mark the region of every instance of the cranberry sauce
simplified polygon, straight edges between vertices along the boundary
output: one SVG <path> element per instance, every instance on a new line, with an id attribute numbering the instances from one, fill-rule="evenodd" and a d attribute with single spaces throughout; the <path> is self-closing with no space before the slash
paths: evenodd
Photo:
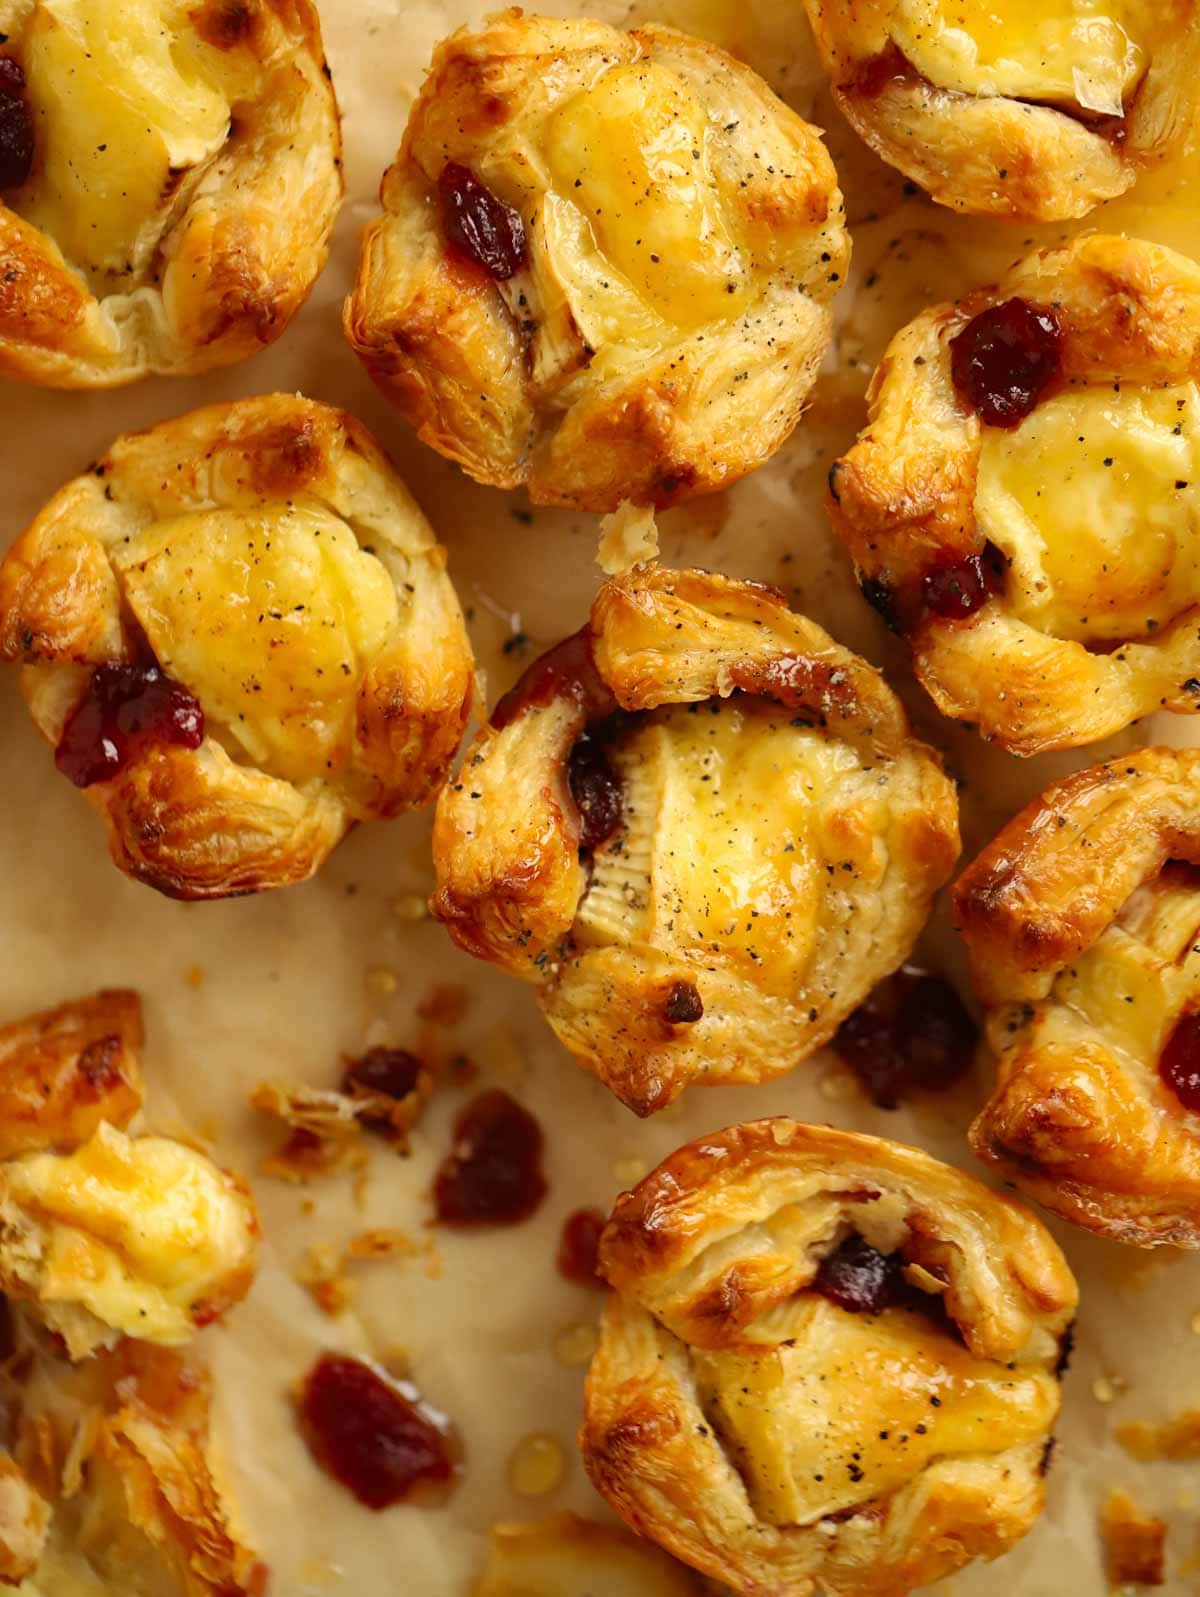
<path id="1" fill-rule="evenodd" d="M 993 544 L 987 543 L 981 553 L 973 554 L 958 562 L 926 572 L 922 582 L 922 596 L 926 610 L 944 619 L 959 619 L 974 615 L 993 594 L 1003 591 L 1005 560 Z"/>
<path id="2" fill-rule="evenodd" d="M 25 74 L 19 62 L 8 56 L 0 56 L 0 191 L 20 187 L 28 179 L 32 167 L 34 152 L 33 113 L 25 96 L 26 86 Z"/>
<path id="3" fill-rule="evenodd" d="M 79 788 L 116 777 L 141 750 L 154 743 L 197 749 L 205 736 L 205 718 L 200 704 L 188 689 L 165 674 L 157 664 L 144 662 L 132 664 L 105 664 L 94 669 L 84 696 L 66 722 L 56 752 L 56 767 Z"/>
<path id="4" fill-rule="evenodd" d="M 588 723 L 596 722 L 618 712 L 617 701 L 596 667 L 591 632 L 584 627 L 544 653 L 525 670 L 511 689 L 499 699 L 491 714 L 490 723 L 496 729 L 507 727 L 525 708 L 546 706 L 559 696 L 572 698 L 584 712 Z"/>
<path id="5" fill-rule="evenodd" d="M 343 1093 L 357 1089 L 401 1100 L 416 1089 L 423 1066 L 419 1057 L 403 1049 L 376 1045 L 358 1058 L 347 1061 L 342 1084 Z"/>
<path id="6" fill-rule="evenodd" d="M 832 1047 L 856 1075 L 864 1091 L 878 1108 L 895 1109 L 911 1090 L 935 1091 L 948 1087 L 970 1069 L 977 1043 L 977 1028 L 954 988 L 942 978 L 907 966 L 882 982 L 840 1026 Z"/>
<path id="7" fill-rule="evenodd" d="M 461 1111 L 455 1123 L 453 1148 L 436 1171 L 433 1193 L 437 1221 L 461 1228 L 515 1225 L 533 1215 L 548 1191 L 542 1168 L 543 1136 L 537 1120 L 502 1089 L 490 1089 L 477 1097 Z"/>
<path id="8" fill-rule="evenodd" d="M 900 1254 L 884 1255 L 859 1236 L 852 1235 L 822 1261 L 811 1289 L 848 1312 L 874 1314 L 904 1302 L 908 1289 L 902 1273 L 904 1261 Z"/>
<path id="9" fill-rule="evenodd" d="M 1174 1094 L 1184 1109 L 1200 1114 L 1200 1011 L 1183 1015 L 1175 1024 L 1162 1051 L 1159 1062 L 1159 1071 L 1161 1078 Z"/>
<path id="10" fill-rule="evenodd" d="M 884 50 L 861 65 L 849 86 L 852 92 L 863 97 L 872 99 L 877 98 L 894 82 L 911 82 L 916 75 L 915 70 L 896 44 L 889 41 Z"/>
<path id="11" fill-rule="evenodd" d="M 591 632 L 586 628 L 568 637 L 534 661 L 495 706 L 490 719 L 492 727 L 503 729 L 527 708 L 545 706 L 560 696 L 572 699 L 584 713 L 588 728 L 573 745 L 567 764 L 567 783 L 580 815 L 579 848 L 589 852 L 608 840 L 619 828 L 622 817 L 622 790 L 620 778 L 605 752 L 606 735 L 626 724 L 613 694 L 596 667 Z"/>
<path id="12" fill-rule="evenodd" d="M 958 393 L 988 425 L 1013 429 L 1031 413 L 1049 385 L 1060 375 L 1062 360 L 1062 331 L 1052 309 L 1035 307 L 1018 297 L 980 312 L 951 342 L 952 378 Z"/>
<path id="13" fill-rule="evenodd" d="M 910 1284 L 904 1277 L 905 1258 L 899 1253 L 883 1254 L 859 1235 L 851 1235 L 832 1253 L 822 1260 L 810 1289 L 847 1312 L 874 1315 L 890 1308 L 904 1308 L 923 1315 L 950 1334 L 957 1334 L 957 1329 L 947 1312 L 945 1303 L 940 1294 L 926 1292 Z"/>
<path id="14" fill-rule="evenodd" d="M 703 1018 L 704 1008 L 700 992 L 693 982 L 686 980 L 676 980 L 668 987 L 662 1006 L 661 1014 L 668 1023 L 675 1025 L 693 1024 Z"/>
<path id="15" fill-rule="evenodd" d="M 580 815 L 579 848 L 592 851 L 614 835 L 620 826 L 623 813 L 622 781 L 608 758 L 602 741 L 585 735 L 575 743 L 568 758 L 567 773 L 568 785 Z"/>
<path id="16" fill-rule="evenodd" d="M 606 1216 L 598 1209 L 581 1209 L 570 1214 L 564 1222 L 556 1258 L 557 1269 L 561 1276 L 574 1284 L 602 1289 L 605 1283 L 598 1270 L 598 1254 L 600 1237 L 606 1224 Z"/>
<path id="17" fill-rule="evenodd" d="M 300 1399 L 300 1419 L 306 1440 L 317 1463 L 370 1509 L 380 1510 L 405 1501 L 422 1489 L 450 1487 L 457 1471 L 451 1435 L 406 1383 L 394 1383 L 376 1368 L 353 1357 L 325 1353 L 317 1361 L 307 1376 Z"/>
<path id="18" fill-rule="evenodd" d="M 448 162 L 437 179 L 444 235 L 452 247 L 498 280 L 510 279 L 521 266 L 526 252 L 525 228 L 520 214 L 491 191 L 467 167 L 455 162 Z"/>

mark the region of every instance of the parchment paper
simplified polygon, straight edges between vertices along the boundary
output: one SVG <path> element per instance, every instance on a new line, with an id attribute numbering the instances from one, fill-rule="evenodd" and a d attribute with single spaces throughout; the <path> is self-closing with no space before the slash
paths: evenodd
<path id="1" fill-rule="evenodd" d="M 0 1019 L 106 984 L 134 984 L 147 1000 L 151 1121 L 167 1129 L 186 1124 L 212 1137 L 219 1157 L 253 1175 L 267 1235 L 261 1275 L 248 1301 L 202 1339 L 217 1376 L 218 1430 L 250 1538 L 273 1569 L 273 1597 L 466 1597 L 495 1518 L 536 1517 L 566 1508 L 604 1517 L 572 1449 L 583 1375 L 554 1356 L 563 1329 L 595 1320 L 598 1297 L 561 1281 L 552 1266 L 558 1227 L 572 1208 L 602 1205 L 683 1140 L 741 1119 L 782 1112 L 906 1139 L 971 1168 L 962 1130 L 985 1088 L 982 1078 L 942 1103 L 888 1115 L 851 1093 L 828 1057 L 813 1058 L 775 1086 L 700 1091 L 646 1125 L 636 1121 L 558 1049 L 524 988 L 455 951 L 438 925 L 404 918 L 408 902 L 431 889 L 426 817 L 359 830 L 310 886 L 221 905 L 176 905 L 122 878 L 108 862 L 98 820 L 54 769 L 8 674 L 0 681 L 0 926 Z M 446 543 L 491 697 L 510 683 L 529 653 L 501 646 L 519 630 L 536 649 L 581 624 L 596 581 L 594 517 L 528 510 L 520 498 L 476 487 L 416 441 L 378 398 L 340 338 L 340 304 L 352 278 L 358 239 L 434 41 L 488 9 L 477 0 L 323 0 L 326 37 L 346 125 L 348 194 L 334 255 L 305 312 L 272 353 L 208 380 L 148 381 L 122 393 L 89 397 L 0 388 L 0 534 L 6 541 L 115 435 L 213 400 L 287 388 L 350 407 L 378 431 Z M 889 334 L 928 301 L 950 296 L 1060 231 L 971 222 L 930 205 L 867 153 L 830 107 L 797 0 L 648 0 L 644 9 L 598 0 L 589 10 L 611 21 L 664 19 L 715 39 L 748 59 L 793 105 L 828 129 L 855 229 L 855 267 L 841 301 L 838 345 L 800 430 L 775 461 L 731 492 L 663 516 L 663 555 L 774 581 L 840 638 L 880 663 L 964 779 L 965 843 L 970 852 L 1056 771 L 1085 760 L 1014 762 L 938 719 L 908 681 L 902 655 L 861 601 L 826 527 L 820 499 L 828 464 L 861 424 L 864 383 Z M 1093 1597 L 1106 1591 L 1095 1520 L 1103 1491 L 1119 1483 L 1171 1521 L 1169 1594 L 1197 1590 L 1198 1481 L 1194 1465 L 1133 1463 L 1111 1440 L 1112 1424 L 1200 1404 L 1200 1260 L 1109 1246 L 1057 1227 L 1084 1290 L 1080 1332 L 1045 1519 L 1008 1558 L 945 1582 L 953 1597 Z M 547 1133 L 550 1199 L 524 1227 L 464 1237 L 425 1231 L 427 1185 L 463 1092 L 442 1091 L 416 1133 L 411 1160 L 374 1152 L 363 1192 L 344 1176 L 299 1189 L 256 1173 L 273 1137 L 245 1103 L 248 1090 L 265 1075 L 333 1085 L 341 1052 L 417 1038 L 416 1005 L 434 982 L 462 983 L 470 1004 L 451 1040 L 479 1066 L 479 1084 L 503 1084 L 539 1115 Z M 381 1357 L 403 1348 L 423 1393 L 455 1419 L 466 1443 L 465 1479 L 446 1507 L 369 1513 L 314 1468 L 295 1430 L 288 1390 L 327 1346 Z M 419 1258 L 359 1264 L 354 1310 L 332 1320 L 293 1278 L 309 1249 L 371 1226 L 399 1227 L 436 1244 L 440 1276 Z M 1196 152 L 1093 219 L 1200 253 Z M 538 1502 L 513 1496 L 506 1465 L 515 1443 L 533 1431 L 558 1437 L 569 1457 L 563 1487 Z M 959 957 L 940 915 L 929 939 L 932 957 L 957 972 Z"/>

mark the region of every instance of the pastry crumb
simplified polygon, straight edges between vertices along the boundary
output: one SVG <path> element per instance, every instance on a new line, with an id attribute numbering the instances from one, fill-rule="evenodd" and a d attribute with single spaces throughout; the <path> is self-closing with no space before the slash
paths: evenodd
<path id="1" fill-rule="evenodd" d="M 616 511 L 602 518 L 596 562 L 607 576 L 621 575 L 637 565 L 656 559 L 659 552 L 659 539 L 654 509 L 624 500 Z"/>
<path id="2" fill-rule="evenodd" d="M 1176 1461 L 1200 1458 L 1200 1409 L 1189 1409 L 1160 1424 L 1136 1421 L 1123 1424 L 1116 1428 L 1115 1435 L 1121 1446 L 1134 1457 L 1143 1462 Z"/>
<path id="3" fill-rule="evenodd" d="M 1113 1489 L 1107 1496 L 1101 1512 L 1101 1530 L 1106 1549 L 1110 1575 L 1120 1585 L 1159 1586 L 1164 1583 L 1166 1524 L 1162 1520 L 1145 1514 L 1124 1491 Z"/>

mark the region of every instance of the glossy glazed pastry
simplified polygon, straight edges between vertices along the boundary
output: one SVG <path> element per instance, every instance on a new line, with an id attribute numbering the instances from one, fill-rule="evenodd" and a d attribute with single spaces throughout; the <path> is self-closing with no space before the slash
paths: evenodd
<path id="1" fill-rule="evenodd" d="M 1200 267 L 1169 249 L 1123 237 L 1090 235 L 1019 262 L 998 285 L 924 312 L 895 337 L 872 381 L 869 425 L 830 476 L 829 512 L 856 565 L 864 593 L 911 645 L 916 673 L 944 715 L 971 722 L 1008 751 L 1024 755 L 1096 742 L 1158 709 L 1194 714 L 1200 699 Z"/>
<path id="2" fill-rule="evenodd" d="M 312 0 L 28 0 L 5 0 L 0 12 L 0 374 L 56 387 L 112 386 L 152 373 L 193 373 L 246 358 L 281 335 L 322 269 L 342 191 L 339 119 Z"/>
<path id="3" fill-rule="evenodd" d="M 244 1183 L 180 1141 L 129 1130 L 141 1110 L 141 1014 L 136 994 L 117 990 L 70 1003 L 0 1030 L 0 1114 L 15 1133 L 5 1137 L 0 1153 L 0 1291 L 61 1338 L 71 1358 L 82 1358 L 127 1336 L 167 1345 L 181 1343 L 244 1296 L 254 1276 L 258 1230 L 255 1206 Z M 43 1115 L 29 1112 L 39 1088 L 45 1093 Z"/>
<path id="4" fill-rule="evenodd" d="M 22 686 L 37 726 L 57 751 L 56 763 L 104 817 L 114 861 L 129 874 L 177 898 L 213 898 L 301 881 L 315 872 L 352 824 L 425 804 L 438 788 L 456 751 L 469 708 L 473 667 L 461 613 L 433 532 L 367 430 L 346 413 L 294 396 L 276 395 L 206 408 L 117 441 L 103 461 L 58 493 L 11 549 L 0 571 L 0 658 L 23 662 Z"/>
<path id="5" fill-rule="evenodd" d="M 614 1288 L 586 1385 L 581 1447 L 593 1483 L 631 1527 L 746 1597 L 803 1597 L 817 1589 L 831 1597 L 899 1597 L 972 1561 L 1000 1555 L 1029 1530 L 1041 1512 L 1051 1435 L 1060 1403 L 1058 1375 L 1078 1294 L 1055 1242 L 1029 1211 L 917 1150 L 865 1135 L 774 1119 L 731 1128 L 681 1148 L 617 1203 L 600 1246 L 600 1269 Z"/>
<path id="6" fill-rule="evenodd" d="M 483 482 L 508 488 L 526 485 L 533 501 L 612 511 L 623 498 L 660 506 L 731 483 L 769 457 L 793 429 L 831 335 L 830 301 L 844 277 L 850 248 L 835 171 L 816 131 L 776 98 L 753 72 L 711 44 L 655 24 L 628 33 L 597 22 L 537 17 L 512 9 L 440 43 L 381 194 L 385 214 L 367 230 L 356 288 L 346 306 L 346 335 L 372 375 L 425 441 Z"/>
<path id="7" fill-rule="evenodd" d="M 1130 1244 L 1200 1246 L 1200 751 L 1141 750 L 1057 781 L 1011 822 L 964 873 L 955 890 L 957 918 L 968 948 L 975 987 L 988 1009 L 988 1031 L 997 1062 L 996 1089 L 969 1133 L 974 1151 L 1047 1208 L 1088 1229 Z"/>
<path id="8" fill-rule="evenodd" d="M 1145 171 L 1181 149 L 1196 114 L 1200 29 L 1194 0 L 902 0 L 804 0 L 839 108 L 870 147 L 946 206 L 976 214 L 1051 221 L 1085 216 L 1096 204 L 1126 192 Z"/>
<path id="9" fill-rule="evenodd" d="M 825 1040 L 874 985 L 905 959 L 958 852 L 956 792 L 931 751 L 911 737 L 901 705 L 877 673 L 765 587 L 703 572 L 647 566 L 602 585 L 586 628 L 537 661 L 497 706 L 438 805 L 433 843 L 438 889 L 431 905 L 460 946 L 533 982 L 549 1022 L 571 1052 L 640 1115 L 662 1108 L 688 1085 L 759 1081 L 787 1071 Z"/>

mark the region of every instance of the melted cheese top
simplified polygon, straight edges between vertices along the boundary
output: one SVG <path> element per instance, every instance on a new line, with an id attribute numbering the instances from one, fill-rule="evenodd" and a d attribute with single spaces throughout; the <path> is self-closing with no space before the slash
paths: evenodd
<path id="1" fill-rule="evenodd" d="M 965 93 L 1062 103 L 1095 113 L 1118 116 L 1146 69 L 1148 48 L 1161 24 L 1162 0 L 902 0 L 892 32 L 903 53 L 931 83 Z"/>
<path id="2" fill-rule="evenodd" d="M 183 1342 L 194 1330 L 191 1310 L 247 1265 L 254 1247 L 250 1206 L 231 1180 L 202 1155 L 175 1141 L 156 1138 L 131 1139 L 104 1122 L 89 1142 L 68 1156 L 48 1153 L 28 1156 L 4 1166 L 6 1193 L 40 1222 L 47 1235 L 38 1297 L 46 1303 L 80 1304 L 108 1326 L 141 1339 L 169 1343 Z"/>
<path id="3" fill-rule="evenodd" d="M 1054 1017 L 1061 1027 L 1099 1037 L 1108 1048 L 1139 1066 L 1156 1061 L 1178 1017 L 1200 996 L 1200 910 L 1196 873 L 1185 866 L 1172 866 L 1132 896 L 1117 919 L 1093 945 L 1058 976 L 1049 1003 L 1063 1007 L 1067 1014 Z"/>
<path id="4" fill-rule="evenodd" d="M 230 124 L 230 103 L 214 72 L 213 55 L 197 41 L 178 0 L 38 0 L 20 48 L 35 118 L 36 161 L 30 181 L 10 201 L 18 211 L 57 242 L 68 262 L 79 269 L 98 293 L 134 287 L 148 265 L 180 189 L 209 162 L 224 143 Z"/>
<path id="5" fill-rule="evenodd" d="M 349 758 L 354 734 L 356 697 L 364 674 L 400 618 L 395 585 L 380 561 L 360 547 L 350 527 L 320 505 L 279 503 L 258 510 L 227 509 L 193 512 L 158 522 L 113 554 L 128 600 L 160 663 L 194 693 L 231 752 L 244 754 L 267 772 L 297 782 L 330 775 Z"/>
<path id="6" fill-rule="evenodd" d="M 871 867 L 873 819 L 883 826 L 883 789 L 870 787 L 853 748 L 806 726 L 794 725 L 779 707 L 748 698 L 654 711 L 610 752 L 624 787 L 625 828 L 596 853 L 591 886 L 580 909 L 577 931 L 583 940 L 638 942 L 699 953 L 709 965 L 729 967 L 767 992 L 794 994 L 813 954 L 831 860 L 836 873 Z M 862 827 L 843 831 L 833 817 L 850 803 L 860 783 Z"/>
<path id="7" fill-rule="evenodd" d="M 939 1457 L 993 1454 L 1045 1435 L 1058 1407 L 1056 1382 L 1049 1374 L 979 1359 L 925 1314 L 892 1308 L 874 1317 L 850 1313 L 818 1297 L 804 1293 L 787 1309 L 786 1344 L 758 1353 L 692 1353 L 705 1409 L 744 1478 L 756 1515 L 776 1526 L 804 1525 L 899 1490 Z"/>
<path id="8" fill-rule="evenodd" d="M 975 506 L 978 525 L 1012 562 L 1007 589 L 1014 613 L 1034 626 L 1063 639 L 1123 641 L 1152 634 L 1200 599 L 1200 387 L 1195 382 L 1163 389 L 1072 388 L 1043 401 L 1016 430 L 983 428 Z"/>
<path id="9" fill-rule="evenodd" d="M 548 168 L 561 202 L 573 205 L 589 225 L 598 247 L 633 291 L 660 316 L 678 326 L 693 327 L 737 311 L 745 298 L 745 264 L 729 225 L 712 170 L 708 118 L 694 94 L 675 73 L 649 60 L 615 66 L 593 85 L 570 99 L 550 118 L 542 141 Z"/>

